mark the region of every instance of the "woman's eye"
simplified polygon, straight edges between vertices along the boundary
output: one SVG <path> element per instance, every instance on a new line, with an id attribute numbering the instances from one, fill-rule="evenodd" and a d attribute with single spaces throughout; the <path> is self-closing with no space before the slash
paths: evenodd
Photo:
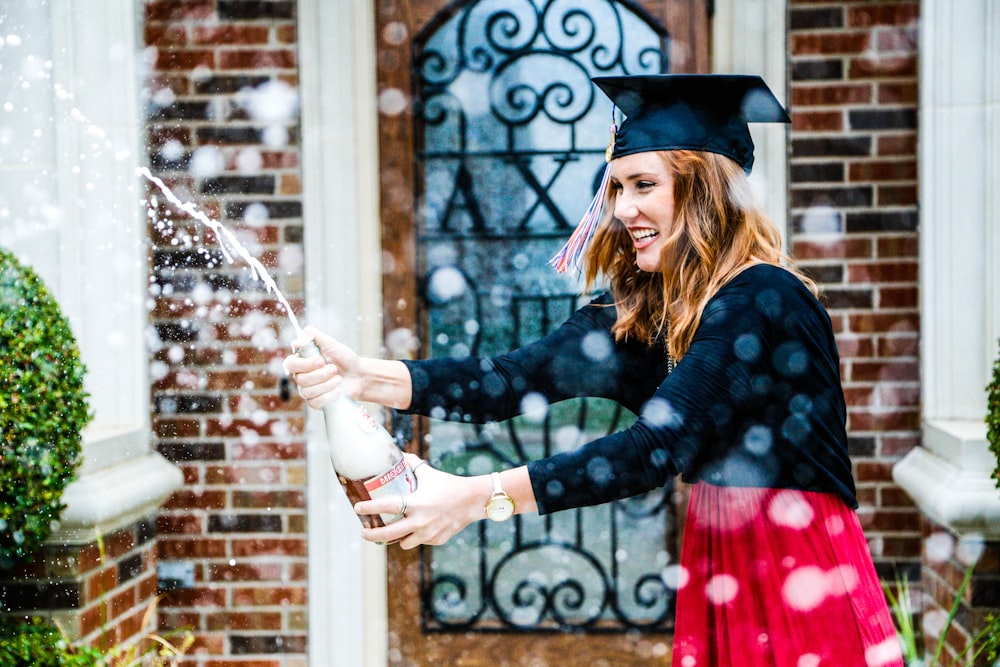
<path id="1" fill-rule="evenodd" d="M 646 189 L 656 186 L 652 181 L 638 181 L 635 186 L 639 189 Z"/>

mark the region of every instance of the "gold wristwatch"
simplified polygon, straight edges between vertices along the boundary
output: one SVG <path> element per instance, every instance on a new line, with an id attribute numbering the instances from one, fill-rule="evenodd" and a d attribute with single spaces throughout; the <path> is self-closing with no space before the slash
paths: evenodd
<path id="1" fill-rule="evenodd" d="M 515 510 L 515 506 L 512 498 L 503 490 L 499 472 L 493 472 L 491 475 L 493 482 L 493 493 L 485 507 L 485 512 L 488 519 L 498 522 L 505 521 L 511 518 L 514 514 Z"/>

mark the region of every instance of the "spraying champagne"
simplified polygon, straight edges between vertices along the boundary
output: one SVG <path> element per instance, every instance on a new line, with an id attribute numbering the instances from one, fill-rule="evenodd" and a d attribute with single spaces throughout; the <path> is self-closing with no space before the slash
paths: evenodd
<path id="1" fill-rule="evenodd" d="M 333 468 L 351 503 L 386 496 L 398 496 L 403 499 L 417 488 L 416 477 L 404 459 L 402 452 L 386 429 L 366 411 L 364 407 L 342 392 L 339 397 L 322 406 L 329 454 Z M 396 514 L 360 515 L 361 522 L 368 528 L 380 527 L 403 517 L 402 511 Z M 311 341 L 297 350 L 300 356 L 308 358 L 322 354 L 315 342 Z"/>

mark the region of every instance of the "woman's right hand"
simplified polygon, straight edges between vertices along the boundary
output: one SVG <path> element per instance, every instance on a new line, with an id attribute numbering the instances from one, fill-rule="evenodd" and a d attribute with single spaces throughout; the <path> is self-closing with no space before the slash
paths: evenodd
<path id="1" fill-rule="evenodd" d="M 283 369 L 298 387 L 300 396 L 314 409 L 320 409 L 343 392 L 352 397 L 359 397 L 362 387 L 361 358 L 354 350 L 314 327 L 308 325 L 303 331 L 303 335 L 292 342 L 292 349 L 296 351 L 283 360 Z M 312 340 L 319 348 L 321 354 L 307 357 L 299 355 L 297 351 Z"/>

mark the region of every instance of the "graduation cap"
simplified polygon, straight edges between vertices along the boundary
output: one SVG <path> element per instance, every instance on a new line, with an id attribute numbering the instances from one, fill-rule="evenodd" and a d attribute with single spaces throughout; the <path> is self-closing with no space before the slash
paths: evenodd
<path id="1" fill-rule="evenodd" d="M 662 74 L 653 75 L 596 77 L 592 80 L 626 116 L 620 127 L 611 127 L 612 138 L 606 156 L 608 162 L 621 156 L 650 151 L 686 149 L 718 153 L 733 159 L 749 174 L 754 161 L 753 142 L 747 124 L 751 122 L 790 122 L 790 117 L 760 76 L 750 75 Z M 606 168 L 602 182 L 594 200 L 568 242 L 550 262 L 560 273 L 572 266 L 578 268 L 581 257 L 602 216 L 610 169 Z"/>
<path id="2" fill-rule="evenodd" d="M 761 77 L 744 75 L 665 74 L 641 76 L 599 77 L 592 79 L 627 117 L 615 134 L 611 158 L 647 151 L 687 149 L 714 152 L 730 157 L 749 174 L 754 160 L 753 145 L 748 126 L 749 122 L 789 122 L 790 118 Z"/>

